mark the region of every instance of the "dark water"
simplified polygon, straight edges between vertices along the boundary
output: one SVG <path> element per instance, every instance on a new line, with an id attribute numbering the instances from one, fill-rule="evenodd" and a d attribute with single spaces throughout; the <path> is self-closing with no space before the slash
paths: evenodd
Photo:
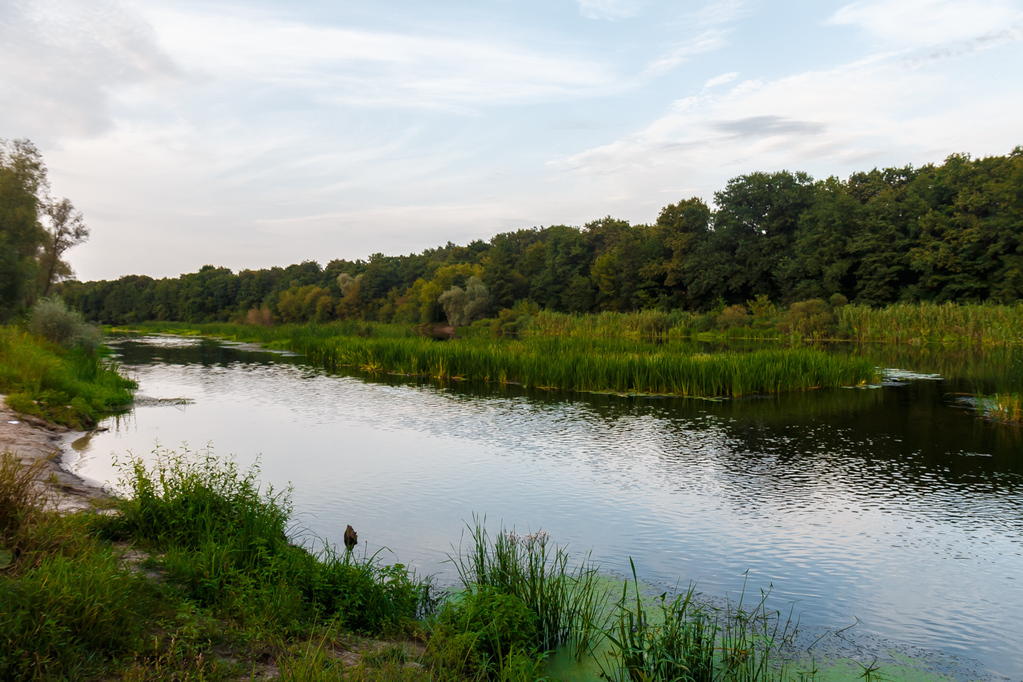
<path id="1" fill-rule="evenodd" d="M 169 449 L 200 449 L 208 443 L 247 466 L 260 454 L 261 478 L 279 487 L 291 482 L 299 522 L 293 532 L 311 542 L 337 542 L 350 522 L 371 551 L 387 546 L 395 559 L 450 581 L 454 571 L 444 560 L 475 513 L 523 532 L 542 528 L 581 555 L 589 550 L 606 571 L 625 575 L 632 556 L 641 579 L 660 587 L 693 581 L 710 598 L 737 597 L 748 574 L 748 592 L 772 586 L 771 603 L 786 610 L 792 602 L 809 637 L 825 636 L 816 646 L 863 659 L 896 655 L 931 661 L 953 677 L 1023 680 L 1023 444 L 1018 430 L 986 423 L 955 404 L 956 393 L 973 391 L 984 378 L 916 379 L 872 389 L 840 389 L 725 402 L 530 392 L 513 388 L 473 388 L 328 375 L 292 357 L 195 339 L 149 337 L 115 342 L 121 361 L 139 380 L 140 403 L 131 414 L 105 423 L 111 429 L 82 443 L 78 471 L 96 480 L 117 481 L 111 454 L 149 455 L 157 441 Z M 933 371 L 939 359 L 889 358 L 909 369 Z M 188 398 L 190 404 L 157 403 L 146 399 Z M 978 365 L 997 378 L 998 368 L 978 359 Z"/>

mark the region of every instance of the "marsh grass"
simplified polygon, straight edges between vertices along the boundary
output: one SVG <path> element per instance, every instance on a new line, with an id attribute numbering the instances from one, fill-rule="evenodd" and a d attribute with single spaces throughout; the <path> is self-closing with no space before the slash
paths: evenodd
<path id="1" fill-rule="evenodd" d="M 1000 392 L 989 396 L 978 396 L 977 403 L 982 416 L 992 421 L 1019 427 L 1023 424 L 1023 393 Z"/>
<path id="2" fill-rule="evenodd" d="M 242 473 L 231 459 L 220 459 L 208 448 L 198 453 L 158 450 L 151 465 L 135 457 L 122 465 L 122 485 L 130 494 L 118 504 L 121 513 L 107 523 L 105 530 L 111 537 L 136 539 L 164 552 L 163 564 L 172 580 L 184 588 L 189 597 L 223 615 L 235 618 L 243 627 L 268 632 L 289 632 L 315 621 L 335 621 L 352 630 L 373 633 L 396 630 L 431 607 L 430 582 L 419 579 L 403 565 L 383 566 L 376 555 L 362 559 L 329 545 L 316 555 L 289 542 L 287 535 L 292 509 L 288 490 L 260 489 L 257 465 Z"/>
<path id="3" fill-rule="evenodd" d="M 37 416 L 75 428 L 90 427 L 101 417 L 124 409 L 131 404 L 136 383 L 120 375 L 116 364 L 105 361 L 96 350 L 78 346 L 68 349 L 13 327 L 1 327 L 0 332 L 0 392 L 8 394 L 7 403 L 16 411 Z"/>
<path id="4" fill-rule="evenodd" d="M 332 371 L 347 369 L 366 373 L 429 377 L 439 380 L 515 384 L 536 389 L 705 397 L 738 396 L 860 384 L 877 380 L 877 369 L 866 359 L 833 354 L 813 348 L 764 349 L 741 352 L 698 353 L 688 344 L 658 344 L 619 338 L 602 339 L 543 336 L 516 339 L 468 338 L 442 342 L 415 336 L 400 336 L 393 327 L 387 335 L 335 335 L 342 325 L 277 328 L 207 325 L 200 330 L 239 340 L 260 341 L 274 348 L 291 350 L 305 355 L 311 362 Z"/>
<path id="5" fill-rule="evenodd" d="M 838 325 L 836 337 L 865 342 L 877 342 L 895 344 L 937 344 L 951 346 L 1012 345 L 1023 343 L 1023 302 L 1011 305 L 935 303 L 894 304 L 881 308 L 858 305 L 844 306 L 837 311 Z"/>
<path id="6" fill-rule="evenodd" d="M 598 639 L 600 618 L 605 609 L 609 593 L 599 579 L 597 567 L 587 558 L 577 565 L 571 565 L 569 551 L 550 542 L 549 535 L 542 531 L 524 536 L 502 528 L 495 536 L 490 534 L 483 519 L 475 518 L 473 526 L 469 527 L 471 542 L 464 552 L 460 549 L 451 559 L 465 588 L 471 592 L 488 589 L 517 597 L 536 617 L 536 645 L 542 652 L 548 652 L 563 644 L 570 644 L 579 656 L 589 652 Z"/>
<path id="7" fill-rule="evenodd" d="M 613 682 L 646 682 L 669 681 L 696 682 L 745 682 L 799 679 L 813 679 L 815 672 L 788 671 L 787 654 L 796 635 L 797 624 L 767 607 L 769 591 L 762 591 L 760 600 L 751 608 L 745 605 L 745 585 L 737 603 L 727 602 L 722 609 L 696 603 L 694 586 L 669 600 L 664 592 L 648 606 L 641 594 L 634 564 L 631 560 L 633 597 L 629 595 L 629 582 L 625 583 L 610 623 L 604 633 L 610 648 L 600 665 L 602 677 Z"/>

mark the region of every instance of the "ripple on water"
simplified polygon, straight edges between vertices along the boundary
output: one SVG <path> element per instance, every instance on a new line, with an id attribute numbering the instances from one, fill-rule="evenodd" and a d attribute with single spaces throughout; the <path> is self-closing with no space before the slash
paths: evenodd
<path id="1" fill-rule="evenodd" d="M 244 466 L 261 453 L 263 478 L 279 486 L 292 481 L 299 526 L 310 537 L 334 542 L 349 522 L 372 547 L 388 546 L 398 558 L 449 581 L 454 575 L 445 557 L 474 513 L 522 530 L 547 529 L 557 541 L 592 556 L 611 571 L 627 575 L 631 555 L 643 579 L 666 588 L 694 579 L 706 595 L 738 594 L 747 571 L 753 591 L 773 585 L 772 599 L 779 605 L 795 602 L 807 628 L 837 629 L 860 619 L 853 631 L 892 642 L 979 658 L 985 667 L 1023 678 L 1023 667 L 1005 633 L 1023 631 L 1023 593 L 1016 578 L 1023 568 L 1023 498 L 1018 451 L 976 429 L 972 417 L 942 402 L 940 381 L 904 382 L 875 391 L 814 392 L 761 400 L 722 402 L 561 395 L 516 389 L 472 390 L 328 375 L 295 360 L 189 339 L 162 338 L 122 346 L 124 365 L 138 375 L 142 391 L 155 398 L 184 397 L 195 402 L 180 407 L 144 406 L 94 438 L 79 464 L 91 478 L 111 479 L 109 452 L 150 452 L 155 436 L 168 445 L 213 442 L 220 453 L 234 452 Z"/>

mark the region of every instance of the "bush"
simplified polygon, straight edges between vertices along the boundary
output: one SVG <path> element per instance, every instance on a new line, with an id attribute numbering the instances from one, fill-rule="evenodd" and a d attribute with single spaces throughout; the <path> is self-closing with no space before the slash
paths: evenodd
<path id="1" fill-rule="evenodd" d="M 330 620 L 360 632 L 396 631 L 431 607 L 429 581 L 421 581 L 403 565 L 379 566 L 374 559 L 356 560 L 350 552 L 339 553 L 328 547 L 319 557 L 289 543 L 286 534 L 292 508 L 287 491 L 259 490 L 257 466 L 241 473 L 232 460 L 219 459 L 208 449 L 200 453 L 157 451 L 153 466 L 132 458 L 123 469 L 122 481 L 132 496 L 119 502 L 121 514 L 106 521 L 105 531 L 112 537 L 137 539 L 166 551 L 164 564 L 172 580 L 184 588 L 189 597 L 228 617 L 269 632 L 291 632 L 316 620 Z"/>
<path id="2" fill-rule="evenodd" d="M 746 326 L 748 321 L 748 314 L 745 306 L 740 304 L 725 307 L 718 318 L 718 323 L 722 330 L 726 330 L 735 327 Z"/>
<path id="3" fill-rule="evenodd" d="M 835 315 L 827 303 L 820 299 L 812 299 L 792 304 L 783 321 L 782 328 L 785 333 L 794 334 L 811 338 L 823 338 L 833 334 L 837 319 Z"/>
<path id="4" fill-rule="evenodd" d="M 78 311 L 68 309 L 64 301 L 58 297 L 42 298 L 33 306 L 29 328 L 31 332 L 68 349 L 79 346 L 92 351 L 99 345 L 100 333 L 98 326 L 86 322 Z"/>

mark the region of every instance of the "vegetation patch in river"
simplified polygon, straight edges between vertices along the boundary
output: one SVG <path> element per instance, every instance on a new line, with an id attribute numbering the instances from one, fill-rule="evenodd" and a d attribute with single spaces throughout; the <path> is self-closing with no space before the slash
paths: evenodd
<path id="1" fill-rule="evenodd" d="M 273 347 L 296 351 L 328 370 L 351 368 L 363 371 L 481 382 L 514 383 L 536 388 L 584 391 L 699 396 L 735 396 L 841 386 L 875 381 L 879 373 L 869 360 L 837 355 L 810 348 L 765 349 L 747 352 L 698 353 L 686 346 L 658 345 L 621 339 L 603 340 L 552 337 L 529 337 L 521 339 L 466 338 L 440 342 L 420 337 L 362 336 L 351 334 L 325 334 L 313 327 L 258 328 L 219 325 L 201 329 L 240 340 L 259 340 Z"/>

